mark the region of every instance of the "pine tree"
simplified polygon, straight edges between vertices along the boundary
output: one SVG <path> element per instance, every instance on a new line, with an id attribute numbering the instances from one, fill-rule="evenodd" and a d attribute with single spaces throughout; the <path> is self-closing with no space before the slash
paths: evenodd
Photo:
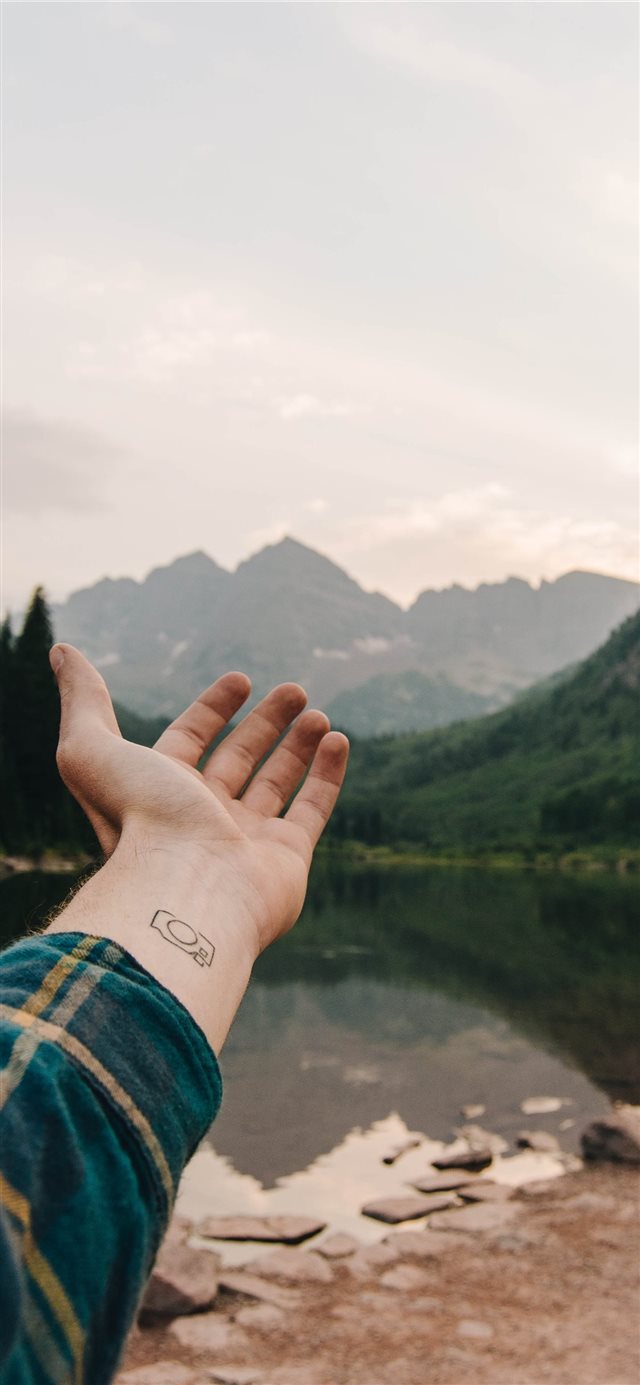
<path id="1" fill-rule="evenodd" d="M 22 801 L 19 792 L 15 756 L 15 715 L 16 711 L 15 678 L 15 644 L 10 617 L 8 614 L 0 627 L 0 846 L 7 851 L 18 845 L 23 835 L 25 817 Z"/>

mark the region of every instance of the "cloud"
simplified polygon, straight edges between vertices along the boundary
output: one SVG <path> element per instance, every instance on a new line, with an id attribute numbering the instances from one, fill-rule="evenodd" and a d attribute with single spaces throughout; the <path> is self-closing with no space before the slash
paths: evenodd
<path id="1" fill-rule="evenodd" d="M 274 405 L 280 418 L 285 421 L 303 418 L 330 418 L 347 417 L 354 412 L 353 406 L 345 402 L 318 399 L 315 395 L 302 393 L 278 399 Z"/>
<path id="2" fill-rule="evenodd" d="M 329 546 L 333 555 L 368 586 L 374 584 L 405 604 L 425 587 L 447 585 L 455 581 L 475 587 L 479 581 L 500 581 L 509 573 L 532 580 L 551 579 L 573 568 L 592 570 L 638 579 L 638 542 L 633 526 L 611 520 L 546 511 L 520 504 L 509 489 L 491 482 L 483 486 L 448 491 L 431 500 L 416 498 L 409 502 L 392 502 L 385 510 L 348 524 Z"/>
<path id="3" fill-rule="evenodd" d="M 4 504 L 7 511 L 34 515 L 49 510 L 87 513 L 102 509 L 108 504 L 105 494 L 105 478 L 120 455 L 112 443 L 95 431 L 64 420 L 46 419 L 29 410 L 13 408 L 4 411 L 1 424 L 4 484 Z"/>
<path id="4" fill-rule="evenodd" d="M 117 0 L 117 3 L 112 3 L 103 11 L 103 15 L 110 28 L 122 32 L 130 33 L 146 45 L 153 47 L 164 47 L 172 45 L 175 41 L 174 32 L 166 22 L 157 18 L 157 8 L 147 4 L 130 4 L 122 0 Z"/>
<path id="5" fill-rule="evenodd" d="M 510 107 L 519 106 L 527 99 L 541 100 L 544 90 L 530 74 L 491 55 L 425 32 L 422 27 L 403 21 L 399 23 L 375 22 L 367 24 L 349 23 L 348 33 L 355 45 L 370 56 L 401 67 L 433 82 L 457 86 L 486 93 Z"/>

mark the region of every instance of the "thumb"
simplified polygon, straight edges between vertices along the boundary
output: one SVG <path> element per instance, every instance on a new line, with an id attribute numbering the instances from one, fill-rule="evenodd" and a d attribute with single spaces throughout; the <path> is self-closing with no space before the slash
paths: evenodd
<path id="1" fill-rule="evenodd" d="M 92 664 L 71 644 L 55 644 L 49 654 L 50 663 L 57 682 L 61 705 L 60 743 L 72 741 L 79 735 L 90 733 L 95 736 L 96 731 L 102 729 L 120 737 L 120 733 L 110 695 L 102 677 Z"/>

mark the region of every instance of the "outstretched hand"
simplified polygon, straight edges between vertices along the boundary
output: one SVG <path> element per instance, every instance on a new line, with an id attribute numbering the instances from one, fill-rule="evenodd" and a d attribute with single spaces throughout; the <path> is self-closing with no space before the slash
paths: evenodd
<path id="1" fill-rule="evenodd" d="M 226 899 L 236 899 L 254 929 L 257 952 L 293 925 L 302 907 L 314 848 L 333 810 L 346 769 L 349 745 L 345 735 L 330 731 L 327 716 L 316 710 L 303 711 L 307 696 L 299 685 L 285 682 L 268 694 L 214 750 L 202 771 L 197 768 L 203 756 L 249 696 L 250 680 L 242 673 L 228 673 L 211 685 L 165 730 L 152 750 L 122 739 L 108 689 L 99 673 L 72 645 L 55 645 L 50 655 L 62 702 L 58 765 L 62 778 L 87 815 L 107 856 L 118 850 L 133 851 L 137 857 L 160 851 L 179 854 L 199 869 L 212 867 Z"/>

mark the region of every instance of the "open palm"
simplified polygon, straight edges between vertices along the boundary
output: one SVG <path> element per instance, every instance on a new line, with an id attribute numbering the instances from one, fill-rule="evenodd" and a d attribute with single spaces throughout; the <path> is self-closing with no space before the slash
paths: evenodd
<path id="1" fill-rule="evenodd" d="M 260 949 L 293 924 L 303 904 L 312 852 L 334 807 L 346 769 L 349 743 L 342 734 L 330 731 L 327 717 L 319 711 L 303 711 L 307 696 L 299 685 L 285 682 L 268 694 L 213 751 L 202 771 L 197 768 L 208 749 L 247 699 L 251 681 L 242 673 L 228 673 L 211 685 L 165 730 L 152 750 L 122 739 L 108 689 L 97 670 L 71 645 L 57 645 L 51 653 L 61 697 L 61 722 L 58 761 L 61 776 L 87 815 L 106 855 L 113 853 L 123 834 L 134 840 L 137 851 L 174 851 L 215 864 L 228 889 L 240 897 L 256 928 Z M 299 788 L 284 816 L 279 816 Z"/>

